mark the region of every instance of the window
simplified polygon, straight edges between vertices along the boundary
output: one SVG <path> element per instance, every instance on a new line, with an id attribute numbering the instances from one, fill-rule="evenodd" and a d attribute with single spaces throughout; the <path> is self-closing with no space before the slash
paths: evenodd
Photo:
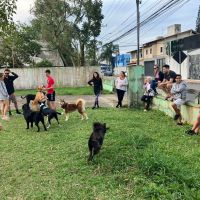
<path id="1" fill-rule="evenodd" d="M 148 55 L 148 48 L 146 51 L 146 55 Z"/>
<path id="2" fill-rule="evenodd" d="M 141 59 L 143 55 L 142 56 L 142 52 L 140 55 Z"/>
<path id="3" fill-rule="evenodd" d="M 150 54 L 152 54 L 152 49 L 150 49 Z"/>
<path id="4" fill-rule="evenodd" d="M 160 52 L 163 53 L 163 47 L 160 47 Z"/>
<path id="5" fill-rule="evenodd" d="M 158 59 L 157 62 L 157 64 L 161 69 L 164 64 L 165 66 L 165 59 Z"/>

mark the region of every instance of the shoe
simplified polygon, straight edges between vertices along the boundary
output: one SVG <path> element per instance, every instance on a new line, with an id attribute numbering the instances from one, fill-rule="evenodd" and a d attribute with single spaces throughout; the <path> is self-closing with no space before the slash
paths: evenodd
<path id="1" fill-rule="evenodd" d="M 4 116 L 3 115 L 2 120 L 9 121 L 10 120 L 8 116 Z"/>
<path id="2" fill-rule="evenodd" d="M 175 121 L 179 119 L 180 115 L 176 114 L 174 117 L 174 119 Z"/>
<path id="3" fill-rule="evenodd" d="M 18 110 L 16 110 L 16 114 L 20 114 L 22 113 Z"/>
<path id="4" fill-rule="evenodd" d="M 9 116 L 12 116 L 12 114 L 10 110 L 9 112 Z"/>
<path id="5" fill-rule="evenodd" d="M 147 112 L 147 109 L 144 109 L 144 112 Z"/>
<path id="6" fill-rule="evenodd" d="M 92 109 L 95 109 L 97 107 L 93 106 Z"/>
<path id="7" fill-rule="evenodd" d="M 191 135 L 195 135 L 196 134 L 193 130 L 189 130 L 185 132 L 186 134 Z"/>
<path id="8" fill-rule="evenodd" d="M 178 122 L 177 125 L 182 126 L 183 126 L 183 123 L 182 122 Z"/>
<path id="9" fill-rule="evenodd" d="M 117 105 L 116 108 L 119 108 L 119 105 Z"/>

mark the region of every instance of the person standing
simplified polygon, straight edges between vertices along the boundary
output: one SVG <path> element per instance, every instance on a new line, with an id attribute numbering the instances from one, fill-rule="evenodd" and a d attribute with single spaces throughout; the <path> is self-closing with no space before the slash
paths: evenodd
<path id="1" fill-rule="evenodd" d="M 94 72 L 93 74 L 93 78 L 88 82 L 89 85 L 94 87 L 95 100 L 94 105 L 92 108 L 92 109 L 99 108 L 99 97 L 103 90 L 102 79 L 101 79 L 99 74 L 98 72 Z"/>
<path id="2" fill-rule="evenodd" d="M 22 113 L 18 110 L 18 106 L 15 94 L 14 91 L 15 93 L 14 84 L 14 80 L 18 78 L 18 75 L 15 73 L 10 71 L 10 69 L 5 69 L 4 72 L 4 82 L 6 86 L 7 91 L 9 96 L 9 115 L 12 115 L 10 107 L 11 101 L 14 104 L 16 111 L 17 114 L 21 114 Z M 10 75 L 11 74 L 13 75 Z"/>
<path id="3" fill-rule="evenodd" d="M 118 105 L 117 103 L 116 108 L 122 107 L 122 103 L 124 96 L 125 92 L 127 91 L 128 81 L 127 79 L 124 71 L 121 71 L 120 75 L 119 76 L 116 80 L 115 83 L 117 93 L 118 101 Z"/>
<path id="4" fill-rule="evenodd" d="M 6 86 L 4 82 L 4 74 L 2 73 L 0 73 L 0 102 L 1 106 L 2 118 L 4 120 L 9 120 L 8 115 L 7 117 L 7 113 L 9 108 L 9 95 L 7 91 Z"/>
<path id="5" fill-rule="evenodd" d="M 43 88 L 43 89 L 47 91 L 47 104 L 52 110 L 56 110 L 55 95 L 55 91 L 54 87 L 55 81 L 51 75 L 51 72 L 48 68 L 45 72 L 47 79 L 47 86 Z"/>

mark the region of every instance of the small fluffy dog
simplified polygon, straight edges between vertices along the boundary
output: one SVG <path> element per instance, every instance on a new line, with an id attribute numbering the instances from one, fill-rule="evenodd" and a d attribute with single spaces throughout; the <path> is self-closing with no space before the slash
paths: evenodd
<path id="1" fill-rule="evenodd" d="M 38 129 L 37 133 L 38 132 L 40 131 L 39 122 L 41 122 L 43 124 L 45 132 L 46 131 L 47 131 L 44 121 L 44 117 L 42 113 L 40 112 L 35 112 L 31 110 L 28 104 L 24 104 L 22 107 L 24 118 L 26 121 L 27 125 L 27 129 L 29 129 L 29 123 L 31 123 L 31 127 L 33 127 L 33 124 L 34 122 L 37 127 Z"/>
<path id="2" fill-rule="evenodd" d="M 106 131 L 110 128 L 107 128 L 105 123 L 103 124 L 98 122 L 94 122 L 96 123 L 93 123 L 93 131 L 89 139 L 88 144 L 89 149 L 90 153 L 88 159 L 88 161 L 92 161 L 93 158 L 95 154 L 99 153 L 100 150 L 103 143 L 104 138 Z"/>
<path id="3" fill-rule="evenodd" d="M 85 110 L 85 101 L 82 99 L 78 99 L 76 103 L 68 103 L 63 100 L 60 100 L 60 104 L 62 109 L 63 109 L 66 116 L 65 122 L 66 121 L 68 121 L 69 117 L 69 113 L 78 110 L 79 114 L 80 113 L 82 121 L 84 119 L 86 119 L 87 121 L 88 117 Z"/>
<path id="4" fill-rule="evenodd" d="M 28 105 L 29 103 L 30 105 L 30 101 L 33 101 L 35 99 L 36 95 L 32 94 L 28 94 L 25 96 L 21 96 L 22 99 L 26 99 Z"/>
<path id="5" fill-rule="evenodd" d="M 55 118 L 57 121 L 57 122 L 59 126 L 59 122 L 57 114 L 61 115 L 61 113 L 57 112 L 56 111 L 51 109 L 47 107 L 46 106 L 44 103 L 40 103 L 40 109 L 41 113 L 45 116 L 47 116 L 48 125 L 47 128 L 50 128 L 51 124 L 51 119 Z"/>

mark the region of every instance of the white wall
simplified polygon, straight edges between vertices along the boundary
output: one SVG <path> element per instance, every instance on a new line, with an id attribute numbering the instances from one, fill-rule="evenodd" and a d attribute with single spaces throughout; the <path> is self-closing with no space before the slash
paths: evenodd
<path id="1" fill-rule="evenodd" d="M 55 86 L 58 87 L 71 87 L 82 86 L 86 86 L 88 81 L 92 76 L 95 71 L 99 72 L 100 71 L 100 67 L 53 67 L 48 69 L 52 70 L 51 71 L 52 76 L 55 78 L 55 82 L 56 82 Z M 17 89 L 34 89 L 43 84 L 46 85 L 46 81 L 45 72 L 46 68 L 16 68 L 12 69 L 13 68 L 9 69 L 19 75 L 19 79 L 18 77 L 14 82 L 16 90 Z M 3 72 L 3 69 L 0 71 Z"/>

